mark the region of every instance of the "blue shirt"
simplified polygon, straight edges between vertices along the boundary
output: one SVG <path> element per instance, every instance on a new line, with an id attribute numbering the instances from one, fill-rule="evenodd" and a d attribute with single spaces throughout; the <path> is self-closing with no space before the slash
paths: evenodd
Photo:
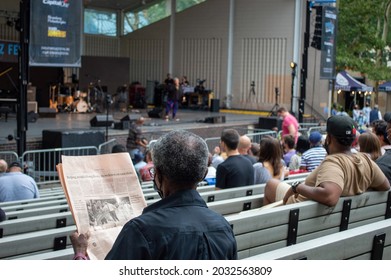
<path id="1" fill-rule="evenodd" d="M 300 166 L 302 167 L 306 167 L 307 171 L 311 172 L 312 171 L 317 168 L 327 155 L 327 154 L 326 150 L 322 147 L 321 146 L 317 146 L 310 149 L 303 153 Z"/>
<path id="2" fill-rule="evenodd" d="M 237 247 L 235 238 L 232 230 L 229 224 L 223 216 L 209 209 L 204 201 L 196 190 L 185 190 L 176 193 L 157 202 L 145 208 L 142 214 L 126 223 L 116 240 L 111 250 L 105 258 L 109 260 L 155 260 L 159 259 L 174 260 L 186 260 L 197 259 L 201 260 L 214 259 L 220 260 L 231 259 L 237 259 Z"/>
<path id="3" fill-rule="evenodd" d="M 10 172 L 0 176 L 0 202 L 11 201 L 23 200 L 28 199 L 39 198 L 39 191 L 36 183 L 33 178 L 27 175 L 20 172 Z"/>

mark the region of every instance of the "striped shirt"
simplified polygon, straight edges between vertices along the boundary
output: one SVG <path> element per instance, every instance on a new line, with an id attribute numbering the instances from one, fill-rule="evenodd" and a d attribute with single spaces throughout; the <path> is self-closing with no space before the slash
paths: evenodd
<path id="1" fill-rule="evenodd" d="M 301 160 L 300 167 L 305 167 L 308 171 L 312 171 L 319 166 L 322 161 L 323 161 L 327 154 L 326 150 L 322 147 L 321 146 L 317 146 L 310 149 L 303 153 Z"/>

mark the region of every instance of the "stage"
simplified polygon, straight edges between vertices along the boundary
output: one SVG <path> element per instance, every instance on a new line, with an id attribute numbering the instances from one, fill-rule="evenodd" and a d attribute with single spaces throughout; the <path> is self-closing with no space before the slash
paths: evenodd
<path id="1" fill-rule="evenodd" d="M 124 117 L 128 116 L 132 117 L 142 116 L 146 119 L 142 129 L 143 134 L 150 140 L 157 139 L 160 135 L 173 129 L 184 129 L 192 131 L 204 138 L 220 136 L 222 130 L 227 127 L 237 128 L 240 133 L 247 133 L 247 128 L 256 127 L 260 116 L 265 116 L 264 112 L 251 112 L 228 110 L 220 110 L 220 112 L 212 112 L 204 110 L 183 109 L 179 109 L 177 115 L 178 120 L 171 120 L 167 121 L 162 118 L 151 118 L 147 115 L 151 108 L 146 109 L 134 109 L 127 112 L 115 111 L 109 111 L 109 120 L 113 120 L 113 125 L 106 128 L 106 126 L 91 126 L 90 121 L 96 117 L 101 121 L 105 121 L 107 117 L 107 113 L 61 113 L 49 114 L 49 117 L 38 117 L 36 121 L 28 123 L 28 129 L 26 134 L 27 150 L 38 149 L 42 149 L 42 133 L 44 130 L 65 131 L 92 131 L 99 130 L 104 132 L 106 140 L 116 139 L 118 143 L 122 144 L 126 143 L 126 138 L 128 133 L 128 129 L 118 129 L 118 125 Z M 0 151 L 16 151 L 16 141 L 15 141 L 17 125 L 16 113 L 9 113 L 7 123 L 3 114 L 0 120 Z M 117 129 L 113 128 L 117 125 Z"/>

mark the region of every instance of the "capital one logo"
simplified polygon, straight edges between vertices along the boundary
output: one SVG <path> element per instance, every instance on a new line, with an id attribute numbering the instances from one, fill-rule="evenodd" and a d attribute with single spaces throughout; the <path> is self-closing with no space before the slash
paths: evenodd
<path id="1" fill-rule="evenodd" d="M 69 1 L 70 0 L 43 0 L 42 3 L 46 5 L 52 6 L 56 6 L 61 7 L 68 8 L 70 4 Z"/>

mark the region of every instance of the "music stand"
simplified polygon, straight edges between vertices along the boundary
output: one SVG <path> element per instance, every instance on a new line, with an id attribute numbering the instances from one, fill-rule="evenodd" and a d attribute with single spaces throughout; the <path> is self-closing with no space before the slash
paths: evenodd
<path id="1" fill-rule="evenodd" d="M 270 112 L 269 111 L 269 116 L 277 116 L 277 112 L 279 108 L 278 99 L 279 94 L 280 96 L 278 87 L 275 87 L 275 103 Z"/>

